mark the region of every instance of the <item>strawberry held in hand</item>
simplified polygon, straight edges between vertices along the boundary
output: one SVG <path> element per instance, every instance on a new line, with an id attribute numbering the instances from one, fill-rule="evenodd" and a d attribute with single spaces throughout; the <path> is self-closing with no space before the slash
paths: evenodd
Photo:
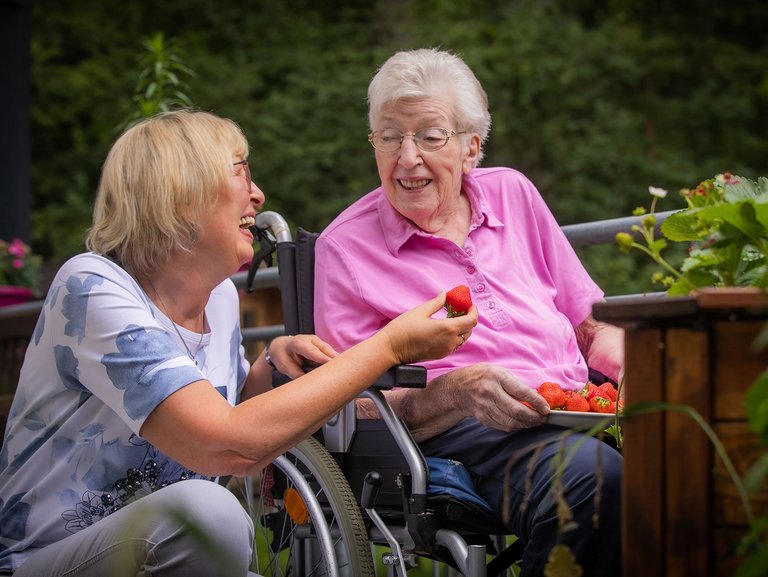
<path id="1" fill-rule="evenodd" d="M 444 308 L 448 311 L 447 317 L 450 318 L 466 315 L 472 305 L 472 301 L 469 288 L 465 285 L 459 285 L 447 292 Z"/>

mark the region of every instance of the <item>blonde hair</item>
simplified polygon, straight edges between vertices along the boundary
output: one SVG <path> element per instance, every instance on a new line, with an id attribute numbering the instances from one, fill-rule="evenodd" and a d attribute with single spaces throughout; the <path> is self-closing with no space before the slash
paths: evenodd
<path id="1" fill-rule="evenodd" d="M 472 71 L 461 58 L 451 53 L 433 48 L 412 50 L 396 52 L 380 67 L 369 84 L 367 96 L 369 111 L 370 130 L 376 130 L 383 108 L 401 100 L 416 100 L 428 98 L 447 100 L 451 104 L 458 130 L 480 134 L 481 149 L 475 165 L 479 164 L 483 156 L 483 146 L 489 136 L 491 121 L 486 93 Z"/>
<path id="2" fill-rule="evenodd" d="M 207 112 L 186 109 L 163 113 L 143 121 L 126 130 L 113 145 L 104 163 L 94 209 L 93 222 L 86 239 L 86 247 L 93 252 L 111 257 L 137 276 L 146 276 L 168 260 L 173 251 L 193 249 L 203 211 L 212 209 L 231 178 L 233 156 L 247 158 L 248 144 L 240 128 L 232 121 Z"/>

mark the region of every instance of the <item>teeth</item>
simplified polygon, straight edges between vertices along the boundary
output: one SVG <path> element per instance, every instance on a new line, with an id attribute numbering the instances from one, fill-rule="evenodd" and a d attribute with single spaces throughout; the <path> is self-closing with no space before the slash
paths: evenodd
<path id="1" fill-rule="evenodd" d="M 415 189 L 422 188 L 426 186 L 430 183 L 430 179 L 424 179 L 420 180 L 414 181 L 409 181 L 399 180 L 399 182 L 402 187 L 410 190 Z"/>
<path id="2" fill-rule="evenodd" d="M 239 228 L 248 228 L 252 227 L 255 223 L 255 218 L 251 216 L 243 216 L 245 217 L 241 217 L 239 226 L 241 227 Z"/>

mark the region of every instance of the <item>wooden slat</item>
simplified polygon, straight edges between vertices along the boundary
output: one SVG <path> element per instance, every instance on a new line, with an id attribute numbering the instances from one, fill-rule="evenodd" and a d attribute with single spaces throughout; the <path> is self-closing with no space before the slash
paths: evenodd
<path id="1" fill-rule="evenodd" d="M 768 350 L 759 350 L 753 347 L 755 339 L 767 322 L 762 320 L 735 323 L 723 321 L 715 324 L 713 337 L 714 345 L 714 408 L 713 417 L 716 421 L 723 420 L 745 420 L 744 396 L 761 372 L 768 370 Z"/>
<path id="2" fill-rule="evenodd" d="M 625 444 L 623 450 L 625 461 L 622 496 L 622 576 L 627 577 L 647 577 L 651 575 L 661 575 L 666 564 L 664 543 L 666 536 L 663 513 L 664 470 L 663 453 L 659 450 L 664 438 L 664 422 L 660 412 L 626 417 L 623 425 Z M 626 384 L 626 405 L 630 406 L 635 403 L 662 400 L 663 348 L 662 332 L 658 330 L 639 330 L 626 333 L 626 372 L 628 380 Z"/>
<path id="3" fill-rule="evenodd" d="M 667 565 L 665 575 L 707 575 L 712 561 L 712 548 L 709 530 L 712 515 L 710 506 L 712 459 L 710 442 L 701 427 L 688 415 L 669 411 L 666 415 L 666 437 L 660 449 L 664 452 L 666 464 L 665 472 L 667 492 L 665 498 Z M 709 341 L 707 332 L 682 329 L 669 329 L 666 336 L 666 400 L 672 404 L 690 406 L 708 421 L 711 410 L 709 388 Z"/>
<path id="4" fill-rule="evenodd" d="M 745 421 L 739 422 L 725 422 L 714 425 L 715 430 L 741 479 L 764 452 L 765 448 L 758 444 L 755 434 L 751 430 Z M 714 490 L 715 498 L 714 523 L 719 526 L 728 525 L 739 527 L 745 527 L 747 523 L 746 513 L 741 499 L 731 478 L 720 459 L 716 459 L 714 465 Z M 754 514 L 758 516 L 768 513 L 768 486 L 764 486 L 758 490 L 750 494 L 750 500 Z"/>

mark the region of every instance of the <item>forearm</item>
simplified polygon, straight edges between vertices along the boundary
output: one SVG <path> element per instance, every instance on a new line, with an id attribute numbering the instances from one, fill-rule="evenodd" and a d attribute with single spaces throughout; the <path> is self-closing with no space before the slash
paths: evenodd
<path id="1" fill-rule="evenodd" d="M 467 416 L 459 399 L 459 384 L 455 373 L 448 373 L 429 382 L 425 389 L 401 389 L 385 392 L 386 399 L 396 413 L 404 422 L 417 442 L 430 438 L 450 428 Z M 371 399 L 357 399 L 357 416 L 364 419 L 381 418 Z"/>
<path id="2" fill-rule="evenodd" d="M 347 402 L 354 398 L 381 374 L 399 361 L 377 335 L 342 354 L 338 360 L 334 360 L 280 387 L 270 390 L 232 407 L 204 380 L 186 386 L 164 400 L 149 416 L 144 423 L 141 433 L 147 440 L 180 463 L 203 474 L 215 475 L 232 474 L 243 475 L 264 466 L 279 454 L 314 432 Z"/>
<path id="3" fill-rule="evenodd" d="M 593 324 L 589 348 L 583 352 L 588 365 L 614 380 L 618 382 L 623 374 L 624 358 L 624 330 L 614 325 L 592 321 Z"/>
<path id="4" fill-rule="evenodd" d="M 253 363 L 246 378 L 246 381 L 240 396 L 240 402 L 261 394 L 271 389 L 272 381 L 272 368 L 265 360 L 266 348 Z"/>

